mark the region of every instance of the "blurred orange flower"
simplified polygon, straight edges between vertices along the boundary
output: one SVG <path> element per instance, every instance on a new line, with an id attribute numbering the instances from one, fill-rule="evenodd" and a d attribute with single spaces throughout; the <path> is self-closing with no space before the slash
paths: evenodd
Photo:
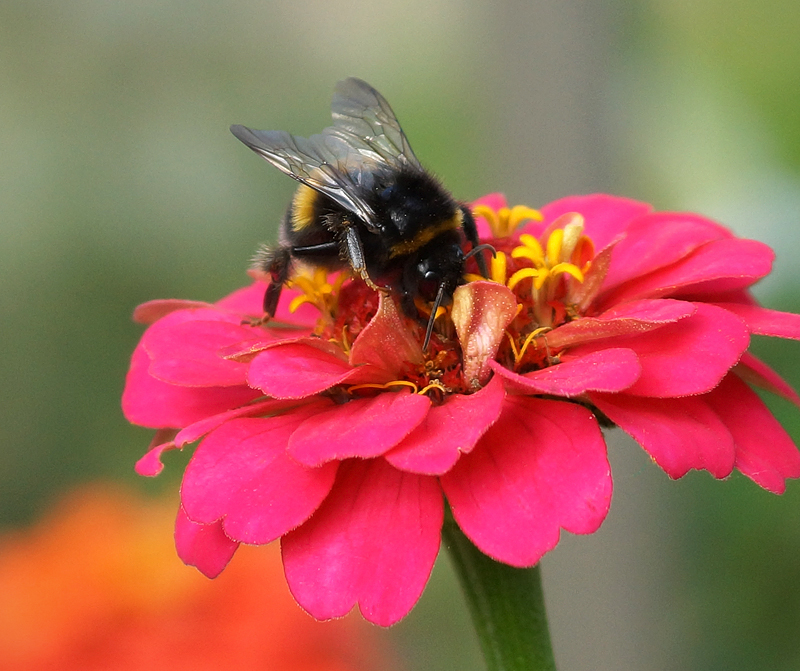
<path id="1" fill-rule="evenodd" d="M 143 499 L 109 486 L 97 485 L 74 492 L 48 517 L 32 529 L 0 535 L 0 669 L 33 671 L 186 670 L 354 671 L 391 668 L 377 631 L 355 614 L 334 622 L 316 622 L 295 604 L 285 584 L 277 545 L 246 549 L 225 573 L 213 582 L 183 565 L 174 553 L 171 530 L 175 504 Z"/>

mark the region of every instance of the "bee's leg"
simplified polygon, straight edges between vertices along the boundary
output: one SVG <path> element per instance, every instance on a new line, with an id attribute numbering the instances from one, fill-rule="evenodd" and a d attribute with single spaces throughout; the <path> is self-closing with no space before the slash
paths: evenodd
<path id="1" fill-rule="evenodd" d="M 362 244 L 355 226 L 345 224 L 342 231 L 343 248 L 349 263 L 354 272 L 360 276 L 363 280 L 371 289 L 376 290 L 381 289 L 371 279 L 368 274 L 366 267 L 366 262 Z"/>
<path id="2" fill-rule="evenodd" d="M 473 216 L 470 210 L 467 206 L 461 205 L 460 207 L 463 217 L 462 227 L 468 240 L 474 249 L 480 244 L 476 224 Z M 486 261 L 482 253 L 478 253 L 475 257 L 480 272 L 483 277 L 489 277 Z"/>
<path id="3" fill-rule="evenodd" d="M 264 318 L 260 321 L 263 323 L 267 321 L 275 314 L 283 286 L 287 280 L 290 272 L 292 250 L 288 245 L 274 248 L 265 247 L 258 252 L 254 260 L 253 268 L 265 273 L 269 276 L 269 283 L 265 292 L 263 302 Z"/>

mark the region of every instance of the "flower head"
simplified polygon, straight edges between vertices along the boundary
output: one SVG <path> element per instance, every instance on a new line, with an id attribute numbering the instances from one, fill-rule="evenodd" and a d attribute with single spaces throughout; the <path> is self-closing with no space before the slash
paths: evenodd
<path id="1" fill-rule="evenodd" d="M 567 198 L 541 209 L 509 208 L 494 194 L 474 204 L 482 239 L 496 248 L 489 279 L 478 277 L 474 266 L 437 320 L 429 348 L 422 350 L 426 318 L 412 321 L 401 312 L 390 294 L 370 290 L 360 279 L 300 277 L 282 297 L 276 323 L 252 327 L 265 286 L 257 283 L 213 305 L 157 302 L 140 307 L 137 316 L 152 322 L 134 355 L 122 404 L 130 421 L 160 429 L 152 450 L 138 463 L 140 473 L 157 474 L 162 451 L 202 439 L 184 475 L 176 534 L 179 556 L 211 577 L 222 570 L 240 543 L 263 544 L 280 538 L 286 578 L 297 601 L 316 618 L 340 617 L 358 603 L 365 618 L 386 626 L 405 616 L 421 594 L 439 550 L 445 499 L 462 531 L 488 556 L 514 566 L 531 566 L 558 543 L 561 529 L 588 534 L 599 528 L 610 506 L 612 483 L 601 427 L 616 425 L 631 435 L 672 478 L 700 468 L 722 479 L 736 468 L 770 491 L 783 492 L 786 478 L 800 477 L 800 453 L 749 385 L 762 386 L 800 404 L 797 394 L 773 371 L 747 352 L 751 333 L 800 339 L 800 316 L 760 308 L 747 289 L 770 271 L 773 253 L 762 243 L 738 239 L 720 225 L 693 214 L 654 213 L 647 204 L 603 195 Z"/>

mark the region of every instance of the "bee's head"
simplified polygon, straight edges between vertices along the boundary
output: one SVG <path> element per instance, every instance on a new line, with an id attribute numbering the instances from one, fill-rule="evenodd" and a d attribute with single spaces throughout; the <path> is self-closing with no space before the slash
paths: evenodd
<path id="1" fill-rule="evenodd" d="M 442 305 L 448 305 L 456 288 L 461 283 L 464 265 L 464 255 L 459 243 L 445 244 L 438 244 L 434 241 L 421 250 L 415 262 L 409 265 L 408 269 L 412 276 L 407 278 L 407 289 L 428 302 L 434 301 L 441 290 L 442 294 L 440 300 Z"/>

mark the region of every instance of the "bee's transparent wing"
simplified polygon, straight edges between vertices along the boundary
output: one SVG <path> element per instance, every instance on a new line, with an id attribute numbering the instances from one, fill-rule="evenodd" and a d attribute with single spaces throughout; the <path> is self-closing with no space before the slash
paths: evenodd
<path id="1" fill-rule="evenodd" d="M 267 131 L 255 130 L 239 125 L 233 125 L 230 130 L 237 138 L 276 167 L 291 177 L 327 196 L 346 209 L 354 213 L 370 227 L 374 227 L 375 213 L 359 194 L 371 190 L 375 168 L 385 167 L 382 161 L 378 164 L 357 152 L 344 138 L 324 134 L 314 135 L 307 139 L 291 135 L 284 131 Z"/>
<path id="2" fill-rule="evenodd" d="M 383 162 L 393 167 L 412 167 L 423 170 L 389 104 L 382 95 L 367 83 L 357 78 L 349 78 L 337 83 L 331 107 L 334 125 L 324 130 L 324 135 L 340 138 L 352 149 L 371 161 Z"/>

